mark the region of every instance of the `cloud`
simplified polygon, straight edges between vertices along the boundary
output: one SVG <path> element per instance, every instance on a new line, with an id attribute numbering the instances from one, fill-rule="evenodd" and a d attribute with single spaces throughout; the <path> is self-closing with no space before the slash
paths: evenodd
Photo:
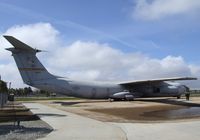
<path id="1" fill-rule="evenodd" d="M 51 24 L 47 23 L 37 23 L 35 24 L 21 25 L 17 25 L 10 28 L 7 31 L 1 35 L 0 40 L 1 44 L 0 51 L 0 74 L 3 80 L 7 81 L 8 82 L 12 82 L 13 87 L 22 87 L 26 86 L 23 83 L 13 59 L 10 52 L 6 51 L 5 48 L 8 48 L 12 46 L 12 45 L 7 42 L 2 36 L 3 35 L 11 35 L 26 43 L 34 48 L 42 49 L 43 50 L 56 49 L 55 46 L 59 45 L 59 40 L 57 37 L 60 33 L 52 27 Z"/>
<path id="2" fill-rule="evenodd" d="M 5 64 L 0 64 L 0 69 L 1 79 L 6 81 L 7 82 L 11 82 L 12 86 L 17 87 L 23 87 L 24 85 L 23 86 L 23 81 L 21 79 L 19 72 L 16 67 L 16 64 L 14 62 L 10 62 Z"/>
<path id="3" fill-rule="evenodd" d="M 137 0 L 136 5 L 133 12 L 133 16 L 134 18 L 138 18 L 144 20 L 157 20 L 166 17 L 177 15 L 183 15 L 188 14 L 200 9 L 200 1 L 198 0 L 153 0 L 149 1 L 147 0 Z"/>
<path id="4" fill-rule="evenodd" d="M 16 37 L 16 38 L 25 40 L 27 44 L 31 45 L 29 46 L 34 46 L 35 48 L 46 49 L 52 48 L 58 45 L 58 41 L 59 39 L 57 37 L 59 33 L 56 29 L 53 28 L 51 24 L 47 23 L 38 23 L 34 24 L 22 25 L 17 25 L 10 28 L 3 34 L 7 35 L 11 35 Z"/>
<path id="5" fill-rule="evenodd" d="M 89 42 L 78 40 L 69 45 L 66 46 L 64 41 L 60 39 L 60 34 L 51 24 L 47 23 L 38 23 L 34 24 L 31 24 L 19 26 L 15 26 L 8 29 L 4 34 L 12 35 L 18 38 L 24 42 L 35 48 L 36 47 L 39 49 L 44 49 L 50 51 L 49 53 L 39 53 L 38 55 L 42 62 L 47 68 L 51 72 L 57 75 L 64 76 L 71 78 L 86 80 L 111 81 L 120 81 L 142 79 L 146 79 L 166 77 L 183 76 L 196 76 L 200 71 L 200 67 L 196 65 L 191 65 L 186 62 L 182 56 L 167 56 L 161 59 L 153 58 L 147 56 L 147 55 L 137 52 L 132 52 L 126 53 L 120 50 L 114 48 L 110 45 L 106 43 Z M 12 60 L 11 56 L 6 54 L 4 57 L 0 57 L 0 71 L 2 78 L 6 81 L 11 81 L 14 87 L 23 87 L 22 81 L 20 77 L 13 59 Z M 6 43 L 5 39 L 0 38 L 1 41 L 4 46 L 9 48 L 10 44 Z"/>
<path id="6" fill-rule="evenodd" d="M 113 48 L 108 44 L 102 44 L 95 42 L 89 42 L 77 41 L 72 44 L 61 49 L 57 49 L 57 50 L 54 54 L 48 61 L 49 66 L 58 69 L 55 71 L 63 70 L 68 72 L 67 76 L 74 78 L 96 80 L 110 80 L 108 81 L 116 80 L 125 80 L 144 79 L 159 78 L 166 77 L 189 76 L 195 76 L 194 67 L 189 66 L 184 60 L 182 56 L 166 56 L 165 58 L 161 59 L 150 58 L 144 54 L 138 53 L 125 53 L 119 50 Z M 55 64 L 53 60 L 57 60 Z M 197 65 L 195 69 L 199 68 Z"/>

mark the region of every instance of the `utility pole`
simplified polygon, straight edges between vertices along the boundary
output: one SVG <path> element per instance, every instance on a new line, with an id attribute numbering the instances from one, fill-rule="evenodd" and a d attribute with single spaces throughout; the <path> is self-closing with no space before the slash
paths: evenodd
<path id="1" fill-rule="evenodd" d="M 11 88 L 11 82 L 9 82 L 9 91 Z"/>

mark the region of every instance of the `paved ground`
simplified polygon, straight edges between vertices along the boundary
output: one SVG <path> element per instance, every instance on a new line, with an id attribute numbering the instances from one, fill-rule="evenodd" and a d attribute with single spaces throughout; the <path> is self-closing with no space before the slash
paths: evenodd
<path id="1" fill-rule="evenodd" d="M 200 131 L 199 133 L 200 127 L 200 121 L 191 121 L 193 122 L 189 122 L 167 123 L 154 123 L 150 124 L 142 123 L 115 123 L 115 125 L 119 126 L 126 132 L 128 140 L 199 140 L 200 138 Z"/>
<path id="2" fill-rule="evenodd" d="M 47 123 L 52 127 L 53 127 L 54 131 L 52 132 L 44 138 L 42 139 L 52 140 L 56 140 L 60 139 L 71 140 L 75 139 L 76 140 L 80 139 L 83 140 L 122 140 L 126 139 L 125 133 L 121 130 L 121 128 L 115 125 L 108 123 L 106 123 L 91 119 L 60 110 L 40 104 L 36 103 L 25 103 L 24 105 L 29 108 L 30 108 L 33 113 L 38 114 L 41 119 Z"/>
<path id="3" fill-rule="evenodd" d="M 20 127 L 12 125 L 15 123 L 11 122 L 8 122 L 0 123 L 0 140 L 36 140 L 36 139 L 44 137 L 52 131 L 52 129 L 48 124 L 43 121 L 39 120 L 36 120 L 32 121 L 23 121 L 20 123 Z"/>
<path id="4" fill-rule="evenodd" d="M 140 100 L 132 102 L 115 102 L 111 103 L 107 101 L 84 100 L 76 101 L 58 101 L 42 102 L 42 104 L 36 103 L 30 103 L 24 104 L 31 109 L 32 112 L 37 114 L 54 129 L 45 139 L 89 139 L 94 140 L 103 139 L 116 140 L 114 139 L 145 140 L 189 140 L 187 139 L 195 140 L 199 140 L 200 136 L 199 129 L 200 131 L 200 121 L 199 117 L 200 105 L 200 98 L 194 98 L 190 101 L 186 101 L 183 99 L 179 100 L 173 99 L 165 100 L 167 99 L 154 99 Z M 146 121 L 141 121 L 141 117 L 145 120 Z"/>

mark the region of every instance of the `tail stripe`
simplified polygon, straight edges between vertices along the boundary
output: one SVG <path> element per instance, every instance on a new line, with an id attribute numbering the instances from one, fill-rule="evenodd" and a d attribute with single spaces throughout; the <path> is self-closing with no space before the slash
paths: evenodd
<path id="1" fill-rule="evenodd" d="M 20 71 L 45 71 L 45 69 L 43 68 L 19 68 Z"/>

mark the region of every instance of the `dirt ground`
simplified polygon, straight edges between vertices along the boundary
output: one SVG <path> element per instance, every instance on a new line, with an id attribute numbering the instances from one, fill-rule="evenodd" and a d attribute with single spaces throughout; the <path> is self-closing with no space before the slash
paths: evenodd
<path id="1" fill-rule="evenodd" d="M 200 119 L 200 97 L 193 97 L 189 102 L 184 99 L 166 98 L 154 98 L 138 99 L 134 101 L 109 102 L 108 100 L 89 100 L 55 101 L 45 101 L 40 103 L 49 105 L 65 111 L 71 112 L 80 115 L 106 122 L 145 122 L 145 123 L 149 122 L 178 121 L 176 120 L 183 121 Z"/>

